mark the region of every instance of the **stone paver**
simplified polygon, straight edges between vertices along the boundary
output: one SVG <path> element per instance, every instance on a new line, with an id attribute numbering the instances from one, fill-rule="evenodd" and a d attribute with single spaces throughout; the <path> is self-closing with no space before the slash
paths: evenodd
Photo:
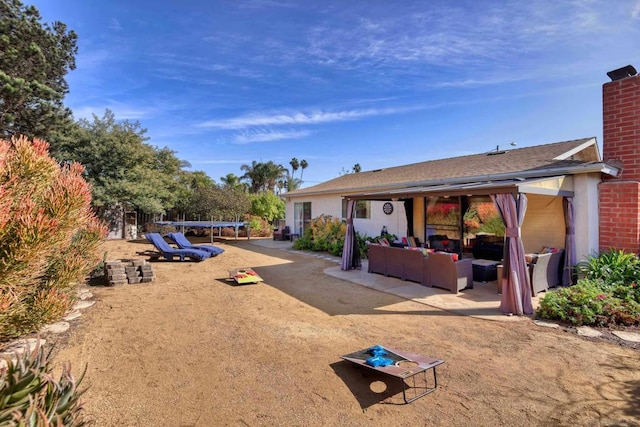
<path id="1" fill-rule="evenodd" d="M 603 334 L 597 330 L 593 328 L 586 326 L 576 327 L 577 333 L 578 335 L 588 337 L 597 338 L 603 336 Z"/>
<path id="2" fill-rule="evenodd" d="M 41 330 L 44 333 L 52 333 L 57 334 L 66 332 L 70 327 L 69 323 L 65 321 L 61 321 L 61 322 L 54 323 L 46 326 Z"/>
<path id="3" fill-rule="evenodd" d="M 78 294 L 79 299 L 85 301 L 83 300 L 87 300 L 93 298 L 93 294 L 89 291 L 83 291 Z"/>
<path id="4" fill-rule="evenodd" d="M 68 322 L 76 319 L 80 317 L 81 317 L 81 313 L 78 311 L 73 311 L 65 316 L 63 319 L 63 320 Z"/>
<path id="5" fill-rule="evenodd" d="M 623 331 L 613 331 L 611 332 L 619 338 L 623 340 L 631 342 L 640 343 L 640 333 Z"/>
<path id="6" fill-rule="evenodd" d="M 94 305 L 95 303 L 95 301 L 78 301 L 72 308 L 72 310 L 79 310 L 88 308 Z"/>
<path id="7" fill-rule="evenodd" d="M 542 327 L 553 328 L 560 328 L 560 325 L 552 322 L 543 321 L 539 320 L 535 320 L 534 323 L 535 324 Z"/>

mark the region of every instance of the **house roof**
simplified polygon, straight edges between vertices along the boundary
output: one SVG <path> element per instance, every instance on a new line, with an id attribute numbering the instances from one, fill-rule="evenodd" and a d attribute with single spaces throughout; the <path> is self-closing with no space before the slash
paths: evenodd
<path id="1" fill-rule="evenodd" d="M 297 190 L 284 194 L 285 197 L 298 197 L 325 194 L 356 195 L 383 193 L 389 191 L 401 189 L 406 193 L 412 187 L 419 187 L 450 184 L 457 184 L 498 180 L 521 179 L 594 172 L 602 172 L 614 174 L 618 171 L 614 168 L 602 163 L 595 137 L 574 140 L 509 150 L 493 151 L 485 153 L 429 161 L 345 175 L 310 187 Z"/>

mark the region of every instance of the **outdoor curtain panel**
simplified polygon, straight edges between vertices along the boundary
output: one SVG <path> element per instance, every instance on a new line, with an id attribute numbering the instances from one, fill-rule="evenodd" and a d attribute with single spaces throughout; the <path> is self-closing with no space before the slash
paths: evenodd
<path id="1" fill-rule="evenodd" d="M 497 194 L 491 196 L 502 218 L 506 228 L 505 233 L 505 245 L 503 265 L 503 276 L 499 278 L 502 288 L 502 297 L 500 307 L 500 312 L 507 315 L 515 314 L 520 315 L 533 313 L 530 282 L 521 235 L 521 227 L 527 207 L 527 197 L 523 194 Z"/>
<path id="2" fill-rule="evenodd" d="M 361 262 L 359 250 L 356 240 L 355 231 L 353 224 L 353 218 L 355 211 L 356 202 L 350 199 L 347 203 L 347 216 L 346 221 L 347 225 L 343 249 L 341 267 L 342 270 L 346 270 L 361 269 Z"/>
<path id="3" fill-rule="evenodd" d="M 562 286 L 569 286 L 573 281 L 573 269 L 576 264 L 575 232 L 573 197 L 563 197 L 563 204 L 566 230 L 565 243 L 564 266 L 562 277 Z"/>

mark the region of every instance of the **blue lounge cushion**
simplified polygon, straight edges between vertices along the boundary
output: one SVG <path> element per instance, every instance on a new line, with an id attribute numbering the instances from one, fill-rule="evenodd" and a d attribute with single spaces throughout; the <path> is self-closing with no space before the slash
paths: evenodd
<path id="1" fill-rule="evenodd" d="M 195 245 L 191 243 L 183 233 L 178 232 L 167 233 L 167 237 L 178 245 L 181 249 L 194 249 L 201 250 L 209 252 L 212 256 L 216 256 L 224 252 L 224 249 L 218 247 L 213 245 Z"/>
<path id="2" fill-rule="evenodd" d="M 145 237 L 150 241 L 163 256 L 165 259 L 172 260 L 174 256 L 178 256 L 182 262 L 186 258 L 191 258 L 200 261 L 210 257 L 211 253 L 202 250 L 194 249 L 184 249 L 182 248 L 178 249 L 170 246 L 159 233 L 146 233 Z"/>

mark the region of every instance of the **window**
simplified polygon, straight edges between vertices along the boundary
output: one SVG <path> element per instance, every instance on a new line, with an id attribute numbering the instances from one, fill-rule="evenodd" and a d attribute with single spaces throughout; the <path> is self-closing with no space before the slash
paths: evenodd
<path id="1" fill-rule="evenodd" d="M 357 200 L 356 203 L 355 215 L 354 218 L 366 219 L 370 219 L 371 211 L 371 202 L 368 200 Z M 342 203 L 342 217 L 343 219 L 347 217 L 347 200 L 343 198 Z"/>

